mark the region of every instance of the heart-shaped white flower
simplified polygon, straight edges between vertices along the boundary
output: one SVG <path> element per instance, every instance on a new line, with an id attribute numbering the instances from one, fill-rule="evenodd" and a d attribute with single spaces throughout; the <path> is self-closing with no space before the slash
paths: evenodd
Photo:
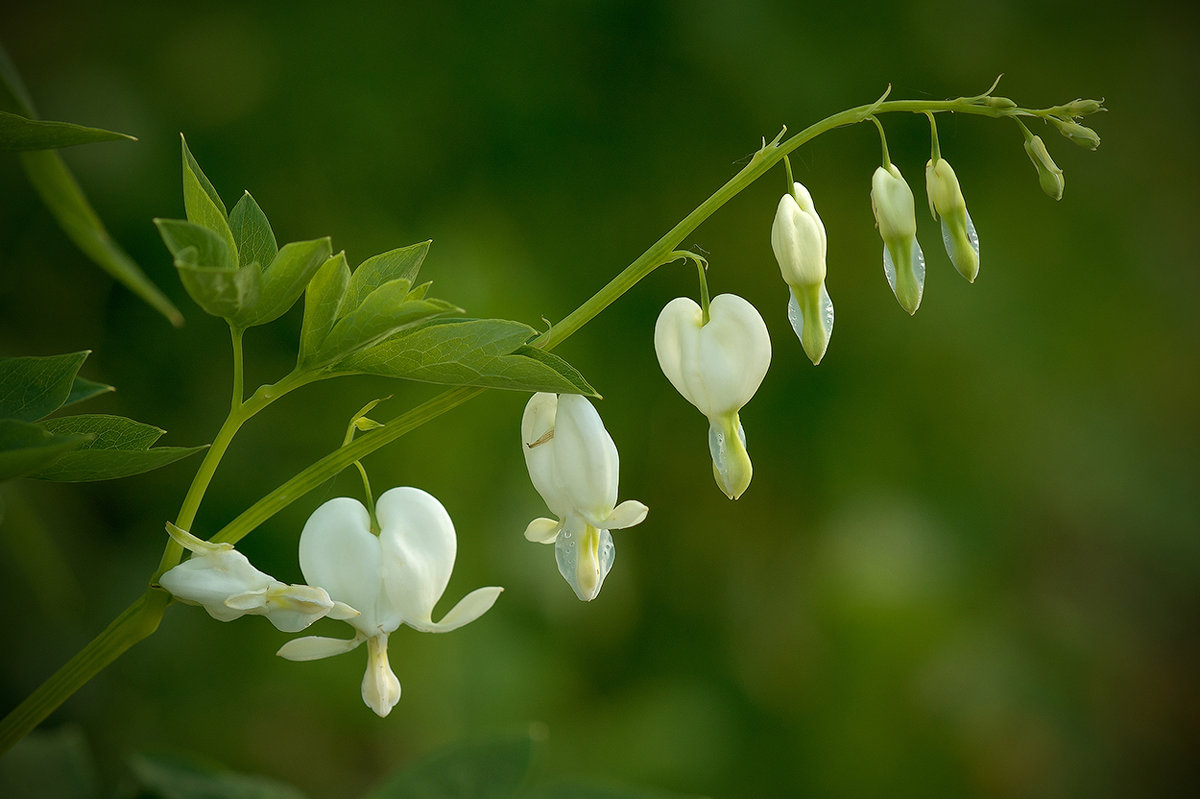
<path id="1" fill-rule="evenodd" d="M 751 482 L 752 466 L 746 449 L 745 434 L 739 419 L 739 411 L 754 395 L 768 371 L 771 357 L 770 337 L 761 316 L 749 302 L 733 294 L 722 294 L 712 299 L 709 308 L 709 321 L 705 325 L 701 307 L 689 298 L 676 298 L 665 306 L 658 319 L 655 330 L 655 349 L 663 372 L 676 389 L 710 420 L 709 441 L 715 479 L 722 491 L 733 500 L 739 498 Z"/>
<path id="2" fill-rule="evenodd" d="M 307 582 L 328 592 L 329 596 L 358 610 L 360 614 L 347 620 L 357 631 L 352 639 L 309 637 L 292 640 L 277 653 L 290 660 L 314 660 L 350 651 L 366 640 L 369 648 L 368 668 L 362 686 L 363 699 L 380 717 L 387 715 L 400 698 L 400 684 L 388 665 L 387 638 L 402 624 L 424 632 L 448 632 L 475 620 L 491 607 L 503 588 L 484 587 L 467 594 L 438 623 L 431 619 L 433 608 L 446 589 L 456 556 L 456 536 L 451 518 L 438 500 L 420 489 L 402 486 L 383 493 L 376 505 L 379 533 L 372 532 L 370 514 L 359 501 L 349 498 L 335 498 L 318 507 L 306 524 L 300 538 L 300 563 Z"/>

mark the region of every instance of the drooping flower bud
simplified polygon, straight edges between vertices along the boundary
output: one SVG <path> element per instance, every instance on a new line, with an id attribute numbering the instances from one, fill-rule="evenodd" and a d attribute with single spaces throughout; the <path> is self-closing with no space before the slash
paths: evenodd
<path id="1" fill-rule="evenodd" d="M 940 214 L 943 240 L 947 253 L 958 272 L 970 282 L 975 280 L 979 267 L 979 243 L 977 233 L 967 209 L 957 176 L 948 162 L 940 157 L 936 160 L 931 159 L 926 167 L 927 191 L 931 215 L 937 220 Z"/>
<path id="2" fill-rule="evenodd" d="M 808 356 L 814 365 L 820 362 L 826 352 L 834 321 L 833 306 L 825 285 L 827 242 L 825 228 L 815 209 L 810 193 L 802 184 L 795 182 L 791 192 L 784 195 L 779 202 L 772 229 L 771 242 L 782 275 L 790 290 L 788 317 Z"/>
<path id="3" fill-rule="evenodd" d="M 676 298 L 665 306 L 658 319 L 655 330 L 655 349 L 663 372 L 679 393 L 710 420 L 709 443 L 716 483 L 731 500 L 740 497 L 751 481 L 752 467 L 746 448 L 745 434 L 739 419 L 739 410 L 751 399 L 764 378 L 770 363 L 771 345 L 766 326 L 758 312 L 749 302 L 735 295 L 723 294 L 713 299 L 709 308 L 709 323 L 703 324 L 702 308 L 689 298 Z"/>
<path id="4" fill-rule="evenodd" d="M 1036 168 L 1042 190 L 1049 196 L 1057 201 L 1062 199 L 1065 184 L 1063 172 L 1055 163 L 1049 154 L 1043 140 L 1038 135 L 1028 135 L 1024 143 L 1025 150 Z"/>
<path id="5" fill-rule="evenodd" d="M 1078 123 L 1073 120 L 1056 117 L 1051 117 L 1052 122 L 1063 136 L 1075 144 L 1086 149 L 1095 151 L 1100 144 L 1100 138 L 1096 131 Z"/>
<path id="6" fill-rule="evenodd" d="M 877 168 L 873 176 L 871 197 L 873 210 L 881 237 L 885 245 L 883 257 L 885 275 L 899 303 L 910 315 L 915 313 L 922 299 L 925 271 L 924 256 L 916 237 L 915 201 L 911 190 L 893 163 Z"/>
<path id="7" fill-rule="evenodd" d="M 619 456 L 614 443 L 593 405 L 580 395 L 536 393 L 527 404 L 522 419 L 523 450 L 532 484 L 558 519 L 537 518 L 528 525 L 524 536 L 532 542 L 553 543 L 559 572 L 582 601 L 592 601 L 599 592 L 615 560 L 615 549 L 610 530 L 633 527 L 645 519 L 649 508 L 634 499 L 618 503 Z"/>

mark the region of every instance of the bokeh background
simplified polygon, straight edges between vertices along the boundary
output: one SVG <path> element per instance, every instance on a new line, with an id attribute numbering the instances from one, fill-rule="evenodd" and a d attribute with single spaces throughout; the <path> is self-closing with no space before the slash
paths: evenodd
<path id="1" fill-rule="evenodd" d="M 75 148 L 64 154 L 114 235 L 188 316 L 177 331 L 84 259 L 59 232 L 10 157 L 0 158 L 0 340 L 5 355 L 94 350 L 82 374 L 119 387 L 86 410 L 123 414 L 167 428 L 168 445 L 208 442 L 228 407 L 228 334 L 184 295 L 150 218 L 181 216 L 179 132 L 228 203 L 250 188 L 284 241 L 330 235 L 352 260 L 432 237 L 424 277 L 472 314 L 538 323 L 563 317 L 735 172 L 765 138 L 879 96 L 941 98 L 982 92 L 1002 72 L 1001 93 L 1033 106 L 1104 96 L 1112 111 L 1091 119 L 1104 144 L 1093 154 L 1040 130 L 1067 179 L 1062 203 L 1045 198 L 1010 122 L 942 118 L 942 152 L 956 167 L 982 240 L 982 274 L 969 286 L 944 258 L 937 225 L 918 213 L 929 274 L 921 312 L 909 319 L 886 288 L 867 194 L 879 143 L 870 125 L 830 134 L 793 157 L 826 222 L 837 325 L 825 362 L 812 368 L 790 329 L 768 235 L 783 172 L 770 173 L 687 240 L 710 255 L 712 291 L 741 293 L 764 312 L 776 351 L 770 375 L 742 416 L 757 471 L 749 492 L 732 504 L 712 484 L 703 422 L 659 373 L 651 343 L 655 314 L 670 297 L 696 294 L 692 267 L 663 267 L 559 350 L 606 396 L 599 408 L 622 454 L 622 494 L 652 507 L 643 526 L 616 534 L 617 564 L 595 603 L 580 604 L 556 572 L 551 551 L 521 538 L 526 521 L 546 511 L 526 478 L 518 441 L 523 395 L 491 392 L 367 459 L 375 486 L 418 485 L 442 499 L 459 528 L 460 555 L 447 600 L 489 583 L 508 589 L 487 617 L 447 637 L 398 632 L 390 649 L 405 695 L 389 719 L 375 719 L 358 698 L 365 653 L 299 665 L 273 657 L 285 637 L 259 618 L 219 625 L 196 608 L 171 608 L 159 633 L 119 660 L 46 722 L 81 724 L 110 781 L 131 753 L 166 746 L 293 782 L 315 797 L 353 796 L 392 769 L 451 741 L 545 723 L 538 775 L 579 775 L 708 796 L 1184 796 L 1197 779 L 1198 431 L 1196 202 L 1197 12 L 1154 1 L 1116 10 L 1076 3 L 527 2 L 523 3 L 44 3 L 0 10 L 0 35 L 44 115 L 133 133 L 140 141 Z M 100 485 L 9 484 L 0 536 L 4 638 L 0 691 L 9 709 L 139 593 L 198 460 Z M 196 525 L 209 533 L 340 441 L 348 417 L 370 398 L 395 394 L 377 415 L 386 418 L 437 392 L 436 386 L 348 378 L 295 393 L 250 424 L 223 462 Z M 325 498 L 359 490 L 349 473 L 264 524 L 242 547 L 267 572 L 299 581 L 294 545 L 305 517 Z M 247 335 L 249 380 L 272 381 L 291 367 L 300 311 Z M 929 136 L 923 118 L 887 117 L 893 159 L 920 192 Z"/>

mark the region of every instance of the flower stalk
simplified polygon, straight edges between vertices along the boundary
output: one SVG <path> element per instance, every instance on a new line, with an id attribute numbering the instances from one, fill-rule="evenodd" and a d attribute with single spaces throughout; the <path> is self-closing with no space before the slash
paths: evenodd
<path id="1" fill-rule="evenodd" d="M 676 249 L 700 224 L 798 148 L 825 133 L 889 113 L 954 113 L 994 118 L 1071 118 L 1103 109 L 1098 101 L 1081 101 L 1039 109 L 1023 108 L 1008 98 L 992 96 L 994 86 L 982 95 L 946 100 L 886 100 L 887 93 L 874 102 L 838 112 L 784 139 L 785 130 L 753 154 L 751 161 L 585 302 L 530 343 L 548 351 L 563 342 L 660 266 L 677 259 Z M 180 562 L 184 548 L 172 540 L 168 544 L 145 592 L 76 655 L 0 721 L 0 754 L 8 750 L 63 702 L 129 648 L 155 631 L 171 598 L 155 582 L 160 575 Z M 486 391 L 480 387 L 451 388 L 324 456 L 263 497 L 213 536 L 211 541 L 234 543 L 296 500 L 362 458 Z M 243 399 L 241 336 L 236 330 L 231 333 L 234 345 L 234 374 L 232 407 L 192 480 L 175 522 L 181 529 L 190 529 L 217 468 L 240 427 L 282 395 L 320 377 L 296 370 L 275 384 L 261 387 L 248 399 Z"/>

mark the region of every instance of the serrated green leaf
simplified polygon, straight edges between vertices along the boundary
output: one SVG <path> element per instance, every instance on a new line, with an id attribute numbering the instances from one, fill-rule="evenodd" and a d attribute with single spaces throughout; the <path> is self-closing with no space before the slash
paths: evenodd
<path id="1" fill-rule="evenodd" d="M 328 260 L 320 267 L 307 286 L 305 293 L 304 313 L 300 339 L 299 362 L 303 367 L 312 361 L 320 346 L 331 330 L 339 314 L 340 306 L 351 277 L 350 271 L 343 252 L 339 252 Z"/>
<path id="2" fill-rule="evenodd" d="M 222 239 L 231 253 L 237 254 L 237 246 L 232 234 L 226 209 L 219 195 L 192 155 L 182 134 L 183 181 L 185 212 L 188 221 L 206 227 Z"/>
<path id="3" fill-rule="evenodd" d="M 345 312 L 358 308 L 369 295 L 382 285 L 398 280 L 406 280 L 410 286 L 414 283 L 417 274 L 428 252 L 431 240 L 397 249 L 369 258 L 354 269 L 343 306 Z"/>
<path id="4" fill-rule="evenodd" d="M 141 269 L 112 238 L 87 200 L 82 190 L 57 153 L 53 151 L 23 152 L 19 157 L 28 178 L 45 205 L 69 239 L 91 260 L 161 313 L 175 326 L 183 324 L 183 317 L 175 306 L 150 280 Z"/>
<path id="5" fill-rule="evenodd" d="M 67 398 L 62 407 L 64 407 L 88 400 L 99 395 L 115 391 L 113 386 L 76 377 Z"/>
<path id="6" fill-rule="evenodd" d="M 348 371 L 451 385 L 466 385 L 525 391 L 541 391 L 599 396 L 578 371 L 557 356 L 524 344 L 537 333 L 533 328 L 515 321 L 495 319 L 455 320 L 436 321 L 396 335 L 377 345 L 344 359 L 335 367 L 340 371 Z"/>
<path id="7" fill-rule="evenodd" d="M 165 431 L 159 428 L 122 417 L 97 414 L 62 417 L 48 420 L 42 424 L 55 436 L 83 436 L 91 437 L 77 448 L 65 454 L 50 465 L 30 475 L 34 478 L 71 482 L 111 479 L 143 473 L 166 465 L 203 449 L 204 447 L 168 447 L 150 448 Z"/>
<path id="8" fill-rule="evenodd" d="M 387 779 L 381 786 L 367 795 L 364 799 L 511 799 L 528 772 L 533 744 L 528 736 L 515 736 L 476 743 L 458 744 L 432 753 Z"/>
<path id="9" fill-rule="evenodd" d="M 257 263 L 262 270 L 274 261 L 278 251 L 278 245 L 268 219 L 257 203 L 247 190 L 229 214 L 229 223 L 237 249 L 240 265 L 245 266 L 251 263 Z"/>
<path id="10" fill-rule="evenodd" d="M 45 425 L 28 423 L 11 419 L 1 419 L 0 424 L 0 481 L 28 474 L 49 466 L 70 451 L 84 444 L 88 439 L 84 435 L 56 435 L 50 432 Z"/>
<path id="11" fill-rule="evenodd" d="M 316 272 L 330 256 L 331 246 L 328 237 L 310 241 L 289 243 L 279 250 L 274 260 L 262 275 L 262 286 L 258 300 L 243 313 L 233 320 L 242 327 L 266 324 L 284 314 L 292 307 Z"/>
<path id="12" fill-rule="evenodd" d="M 327 363 L 373 345 L 401 330 L 423 323 L 437 316 L 461 311 L 449 303 L 436 299 L 427 299 L 409 302 L 404 301 L 410 287 L 407 279 L 398 279 L 382 285 L 375 290 L 358 306 L 340 318 L 314 354 L 313 361 L 317 363 Z"/>
<path id="13" fill-rule="evenodd" d="M 22 357 L 0 358 L 0 418 L 13 419 L 30 422 L 40 419 L 54 412 L 68 402 L 78 371 L 89 354 L 89 350 L 74 353 L 42 357 Z"/>
<path id="14" fill-rule="evenodd" d="M 188 221 L 172 219 L 155 219 L 154 222 L 165 244 L 174 257 L 177 265 L 181 261 L 190 265 L 217 268 L 233 271 L 236 266 L 236 253 L 220 236 L 204 226 Z M 185 250 L 191 250 L 191 253 L 185 256 Z"/>
<path id="15" fill-rule="evenodd" d="M 131 759 L 131 769 L 140 788 L 155 799 L 304 799 L 304 794 L 294 787 L 268 777 L 235 773 L 215 765 L 173 756 L 140 754 Z"/>
<path id="16" fill-rule="evenodd" d="M 136 141 L 135 137 L 126 134 L 64 122 L 35 120 L 16 114 L 0 110 L 0 151 L 20 151 L 54 149 L 90 143 L 120 140 Z"/>

